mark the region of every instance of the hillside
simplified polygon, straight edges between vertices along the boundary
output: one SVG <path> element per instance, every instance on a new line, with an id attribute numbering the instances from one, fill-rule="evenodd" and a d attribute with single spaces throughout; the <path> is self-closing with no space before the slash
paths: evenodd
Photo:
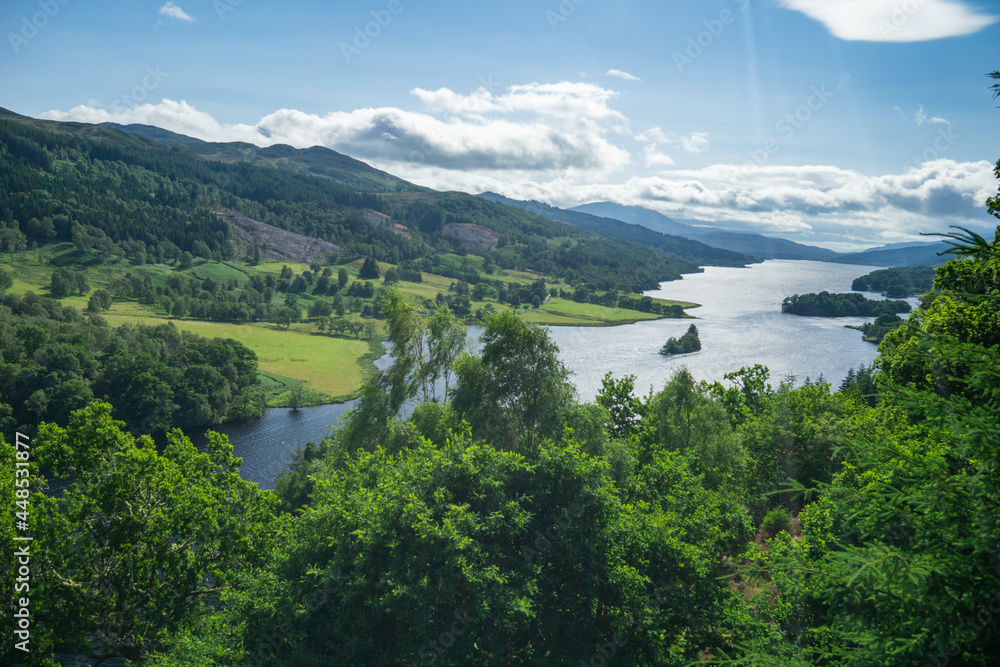
<path id="1" fill-rule="evenodd" d="M 723 249 L 679 236 L 663 234 L 642 226 L 611 218 L 597 216 L 573 210 L 563 209 L 535 201 L 521 201 L 508 198 L 492 192 L 479 194 L 479 197 L 523 209 L 549 219 L 562 222 L 595 232 L 602 236 L 624 239 L 664 250 L 705 265 L 728 266 L 742 266 L 752 259 L 746 255 L 733 249 Z"/>
<path id="2" fill-rule="evenodd" d="M 102 125 L 141 136 L 166 146 L 179 146 L 204 159 L 226 162 L 242 162 L 259 166 L 272 167 L 296 173 L 324 176 L 357 190 L 368 192 L 418 192 L 426 189 L 389 174 L 348 156 L 320 146 L 303 149 L 298 149 L 282 144 L 266 147 L 259 147 L 245 142 L 208 142 L 152 126 L 139 124 L 125 125 L 106 123 Z"/>
<path id="3" fill-rule="evenodd" d="M 832 261 L 839 255 L 835 251 L 797 243 L 784 239 L 755 234 L 721 231 L 714 231 L 694 237 L 700 241 L 711 246 L 749 254 L 765 259 L 809 260 L 822 261 Z"/>
<path id="4" fill-rule="evenodd" d="M 601 217 L 611 218 L 628 223 L 642 226 L 660 233 L 687 237 L 698 234 L 698 228 L 678 222 L 663 214 L 639 206 L 627 206 L 611 202 L 594 202 L 570 208 L 569 210 L 585 213 Z"/>
<path id="5" fill-rule="evenodd" d="M 871 249 L 866 251 L 839 256 L 829 261 L 840 263 L 891 267 L 892 266 L 928 266 L 935 267 L 945 263 L 951 256 L 943 256 L 939 254 L 949 249 L 949 245 L 943 242 L 921 244 L 912 246 L 892 247 L 881 249 Z"/>

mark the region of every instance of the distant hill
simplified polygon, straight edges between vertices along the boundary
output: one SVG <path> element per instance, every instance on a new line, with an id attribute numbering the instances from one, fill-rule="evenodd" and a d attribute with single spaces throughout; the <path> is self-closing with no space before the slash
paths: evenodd
<path id="1" fill-rule="evenodd" d="M 420 192 L 428 190 L 373 167 L 363 162 L 327 148 L 318 146 L 304 149 L 299 149 L 282 144 L 262 148 L 245 142 L 209 142 L 148 125 L 125 125 L 106 123 L 101 125 L 141 136 L 166 146 L 183 148 L 204 159 L 226 162 L 242 162 L 259 166 L 268 166 L 291 172 L 327 177 L 359 191 L 392 193 L 399 192 Z"/>
<path id="2" fill-rule="evenodd" d="M 567 210 L 580 212 L 601 217 L 611 218 L 632 224 L 638 225 L 665 234 L 687 237 L 699 234 L 698 228 L 686 224 L 680 223 L 661 213 L 637 206 L 627 206 L 611 202 L 596 202 L 570 208 Z"/>
<path id="3" fill-rule="evenodd" d="M 904 247 L 889 247 L 885 249 L 871 249 L 861 252 L 842 255 L 828 261 L 839 263 L 879 266 L 938 266 L 950 259 L 951 255 L 941 256 L 937 254 L 950 248 L 946 242 L 935 242 L 916 245 L 902 244 L 896 244 Z"/>
<path id="4" fill-rule="evenodd" d="M 757 234 L 721 231 L 714 231 L 695 237 L 701 242 L 716 247 L 749 254 L 765 259 L 811 260 L 820 261 L 834 261 L 840 254 L 827 249 L 801 244 L 784 239 L 765 236 Z"/>
<path id="5" fill-rule="evenodd" d="M 613 218 L 601 217 L 574 210 L 563 209 L 535 201 L 523 201 L 511 199 L 493 192 L 486 192 L 477 196 L 488 200 L 516 207 L 555 221 L 562 222 L 595 232 L 602 236 L 623 239 L 662 249 L 684 258 L 693 260 L 706 265 L 743 266 L 752 259 L 741 252 L 725 249 L 679 236 L 663 234 L 639 225 L 627 223 Z"/>
<path id="6" fill-rule="evenodd" d="M 758 234 L 739 232 L 709 226 L 701 227 L 680 222 L 662 214 L 642 207 L 622 205 L 610 202 L 597 202 L 572 208 L 568 211 L 587 213 L 616 219 L 628 223 L 642 226 L 661 233 L 674 235 L 698 241 L 713 247 L 749 255 L 761 259 L 778 259 L 832 261 L 839 254 L 834 251 Z"/>

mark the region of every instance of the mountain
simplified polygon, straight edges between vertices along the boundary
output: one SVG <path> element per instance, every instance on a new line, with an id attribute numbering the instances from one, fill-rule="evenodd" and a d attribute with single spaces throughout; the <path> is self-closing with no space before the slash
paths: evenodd
<path id="1" fill-rule="evenodd" d="M 840 254 L 827 249 L 801 244 L 784 239 L 765 236 L 757 234 L 722 231 L 713 231 L 695 237 L 701 242 L 716 247 L 749 254 L 764 259 L 814 260 L 819 261 L 834 261 Z"/>
<path id="2" fill-rule="evenodd" d="M 149 139 L 165 146 L 180 147 L 203 159 L 225 162 L 240 162 L 329 178 L 359 191 L 370 192 L 420 192 L 426 189 L 375 168 L 361 161 L 327 148 L 318 146 L 302 149 L 280 144 L 262 148 L 245 142 L 208 142 L 153 126 L 137 124 L 127 125 L 105 123 L 101 126 L 114 128 Z"/>
<path id="3" fill-rule="evenodd" d="M 642 226 L 661 233 L 681 236 L 717 248 L 745 254 L 761 259 L 778 259 L 832 261 L 839 254 L 834 251 L 758 234 L 732 231 L 715 227 L 690 225 L 673 219 L 660 213 L 642 207 L 622 205 L 610 202 L 598 202 L 570 208 L 569 211 L 582 212 L 616 219 L 624 222 Z"/>
<path id="4" fill-rule="evenodd" d="M 558 208 L 540 202 L 514 200 L 492 192 L 486 192 L 477 196 L 488 200 L 516 207 L 555 221 L 562 222 L 595 232 L 601 236 L 618 238 L 639 243 L 667 251 L 684 258 L 693 260 L 706 265 L 729 266 L 742 266 L 749 262 L 751 258 L 744 254 L 730 249 L 723 249 L 712 245 L 678 236 L 663 234 L 639 225 L 627 223 L 613 218 L 601 217 L 578 211 Z"/>
<path id="5" fill-rule="evenodd" d="M 943 242 L 912 244 L 890 244 L 897 247 L 878 248 L 840 256 L 829 261 L 848 264 L 857 264 L 888 267 L 893 266 L 938 266 L 946 262 L 952 256 L 941 256 L 937 254 L 948 250 L 951 246 Z"/>
<path id="6" fill-rule="evenodd" d="M 601 236 L 595 232 L 463 193 L 439 192 L 420 187 L 328 149 L 260 148 L 246 144 L 189 142 L 181 135 L 144 126 L 125 131 L 111 126 L 32 119 L 4 113 L 0 117 L 0 144 L 7 150 L 0 176 L 0 212 L 17 227 L 2 231 L 17 244 L 73 241 L 81 253 L 103 262 L 112 257 L 138 265 L 176 261 L 185 251 L 196 257 L 225 260 L 251 254 L 256 240 L 238 232 L 235 217 L 333 244 L 339 262 L 366 256 L 423 271 L 443 265 L 440 257 L 479 251 L 499 270 L 527 269 L 551 279 L 569 275 L 604 289 L 639 292 L 699 270 L 699 260 L 628 240 Z M 472 283 L 486 280 L 473 262 L 466 262 L 450 276 Z M 490 241 L 485 249 L 473 250 L 457 229 Z M 140 135 L 150 134 L 171 147 Z"/>
<path id="7" fill-rule="evenodd" d="M 663 214 L 639 206 L 627 206 L 611 202 L 596 202 L 570 208 L 567 210 L 580 212 L 602 217 L 610 218 L 637 225 L 668 235 L 682 236 L 688 238 L 699 233 L 698 228 L 678 222 Z"/>

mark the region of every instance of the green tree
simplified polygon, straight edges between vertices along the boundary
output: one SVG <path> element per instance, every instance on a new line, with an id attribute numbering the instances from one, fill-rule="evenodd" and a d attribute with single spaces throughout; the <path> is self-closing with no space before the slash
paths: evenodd
<path id="1" fill-rule="evenodd" d="M 546 437 L 554 437 L 561 426 L 561 410 L 574 402 L 574 390 L 568 381 L 569 372 L 558 358 L 558 349 L 541 327 L 524 321 L 513 310 L 489 313 L 484 318 L 483 346 L 481 354 L 464 354 L 455 364 L 457 381 L 452 404 L 461 417 L 473 425 L 474 434 L 489 438 L 495 445 L 512 448 L 519 444 L 536 445 Z"/>
<path id="2" fill-rule="evenodd" d="M 448 401 L 453 364 L 467 347 L 466 327 L 459 322 L 447 305 L 436 307 L 434 314 L 426 321 L 427 352 L 424 375 L 426 375 L 436 397 L 436 382 L 443 377 L 445 385 L 443 400 Z"/>
<path id="3" fill-rule="evenodd" d="M 361 268 L 359 271 L 359 278 L 363 280 L 375 280 L 379 278 L 380 274 L 378 266 L 374 258 L 369 257 L 365 259 Z"/>
<path id="4" fill-rule="evenodd" d="M 111 406 L 100 402 L 73 414 L 67 428 L 44 423 L 32 445 L 40 466 L 75 483 L 58 497 L 36 494 L 32 503 L 39 516 L 35 545 L 38 568 L 47 575 L 33 580 L 33 594 L 40 621 L 33 639 L 47 650 L 82 652 L 101 658 L 118 656 L 134 661 L 159 641 L 161 632 L 169 632 L 210 609 L 211 598 L 232 584 L 239 573 L 258 563 L 272 545 L 272 498 L 238 475 L 238 461 L 224 436 L 210 434 L 205 453 L 200 453 L 178 430 L 171 433 L 162 455 L 148 438 L 135 439 L 111 418 Z"/>

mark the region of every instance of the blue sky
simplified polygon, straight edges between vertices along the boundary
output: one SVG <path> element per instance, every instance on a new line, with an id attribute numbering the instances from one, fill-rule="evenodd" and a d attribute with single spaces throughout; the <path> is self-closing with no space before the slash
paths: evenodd
<path id="1" fill-rule="evenodd" d="M 31 116 L 61 119 L 150 123 L 209 140 L 328 146 L 424 185 L 475 192 L 491 189 L 509 196 L 567 206 L 603 199 L 647 206 L 677 218 L 780 235 L 803 242 L 845 248 L 917 239 L 920 231 L 941 231 L 952 223 L 992 229 L 982 203 L 997 188 L 991 169 L 1000 154 L 1000 102 L 991 100 L 986 73 L 1000 68 L 1000 7 L 994 2 L 943 0 L 691 0 L 628 2 L 593 0 L 430 2 L 426 0 L 367 0 L 352 3 L 245 0 L 190 0 L 158 1 L 6 0 L 0 8 L 0 105 Z"/>

